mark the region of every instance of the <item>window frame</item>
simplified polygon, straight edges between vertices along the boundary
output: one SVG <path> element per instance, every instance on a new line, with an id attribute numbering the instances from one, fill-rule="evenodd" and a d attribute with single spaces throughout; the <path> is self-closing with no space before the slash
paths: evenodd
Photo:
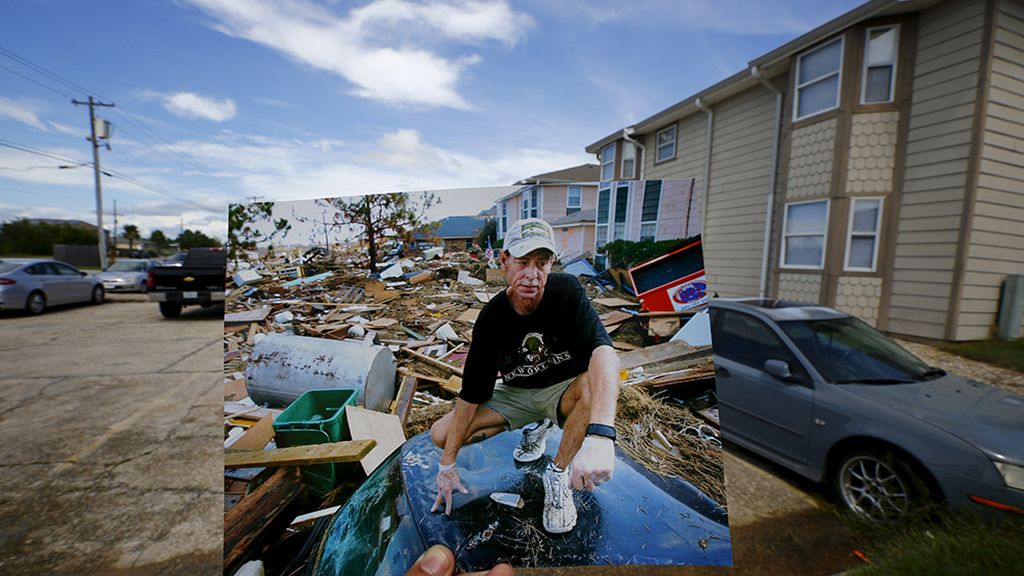
<path id="1" fill-rule="evenodd" d="M 566 215 L 569 215 L 578 212 L 582 210 L 582 195 L 583 197 L 582 185 L 574 184 L 569 184 L 566 189 Z M 573 188 L 578 192 L 578 203 L 574 205 L 571 202 Z"/>
<path id="2" fill-rule="evenodd" d="M 824 199 L 818 199 L 785 203 L 783 209 L 783 220 L 781 241 L 780 268 L 784 269 L 807 270 L 823 270 L 827 255 L 828 243 L 828 225 L 830 217 L 831 199 L 826 198 Z M 825 216 L 821 233 L 805 233 L 791 234 L 787 232 L 789 216 L 789 207 L 799 205 L 817 203 L 825 202 Z M 787 252 L 787 239 L 792 236 L 808 237 L 811 236 L 821 236 L 823 240 L 822 253 L 819 265 L 788 264 L 786 260 Z"/>
<path id="3" fill-rule="evenodd" d="M 631 207 L 631 196 L 632 188 L 628 183 L 618 182 L 611 189 L 615 193 L 610 197 L 609 216 L 609 235 L 610 241 L 629 239 Z M 619 193 L 624 191 L 625 195 L 625 208 L 621 223 L 616 221 L 619 215 L 617 208 L 617 203 Z M 622 226 L 623 233 L 621 238 L 616 238 L 615 229 L 618 224 Z"/>
<path id="4" fill-rule="evenodd" d="M 885 197 L 873 196 L 871 197 L 857 197 L 851 198 L 848 220 L 844 258 L 844 271 L 853 272 L 877 272 L 878 256 Z M 872 233 L 860 232 L 855 232 L 853 228 L 856 205 L 858 201 L 878 201 L 878 209 L 874 229 Z M 872 255 L 871 268 L 849 266 L 850 251 L 854 236 L 861 237 L 873 237 L 874 241 Z"/>
<path id="5" fill-rule="evenodd" d="M 602 182 L 602 186 L 597 190 L 597 201 L 595 219 L 595 250 L 599 250 L 608 242 L 609 230 L 612 217 L 612 193 L 613 186 L 611 182 Z M 604 191 L 608 193 L 608 208 L 606 214 L 606 220 L 602 223 L 600 214 L 601 200 L 601 195 Z M 602 237 L 601 230 L 603 226 L 604 232 L 603 236 L 604 244 L 601 244 Z"/>
<path id="6" fill-rule="evenodd" d="M 655 230 L 654 234 L 650 239 L 657 242 L 657 229 L 660 221 L 661 209 L 661 205 L 664 195 L 664 180 L 658 180 L 658 201 L 656 209 L 655 220 L 644 220 L 644 207 L 647 197 L 647 186 L 651 181 L 645 181 L 644 186 L 643 195 L 641 199 L 640 208 L 641 213 L 640 218 L 640 224 L 638 240 L 644 242 L 644 233 L 643 235 L 644 226 L 653 224 Z"/>
<path id="7" fill-rule="evenodd" d="M 836 109 L 840 107 L 843 79 L 842 73 L 845 54 L 845 35 L 840 35 L 834 39 L 821 43 L 797 56 L 794 79 L 793 122 L 800 121 Z M 800 79 L 800 68 L 804 57 L 830 46 L 837 42 L 839 43 L 839 61 L 836 71 L 818 77 L 801 84 Z M 832 77 L 834 75 L 838 76 L 837 84 L 835 92 L 835 102 L 833 106 L 809 113 L 803 116 L 799 116 L 801 90 Z"/>
<path id="8" fill-rule="evenodd" d="M 600 155 L 601 164 L 600 165 L 600 181 L 609 181 L 614 179 L 615 165 L 615 157 L 617 149 L 616 142 L 612 142 L 602 147 Z M 610 167 L 610 174 L 605 174 L 606 167 Z"/>
<path id="9" fill-rule="evenodd" d="M 899 58 L 900 36 L 900 24 L 889 24 L 891 25 L 876 26 L 865 29 L 864 42 L 864 49 L 862 57 L 861 78 L 860 101 L 860 105 L 888 104 L 895 101 L 896 79 Z M 895 33 L 894 49 L 891 62 L 892 69 L 889 88 L 889 98 L 885 100 L 875 101 L 866 101 L 866 94 L 869 63 L 868 60 L 868 52 L 870 48 L 870 35 L 873 30 L 893 29 Z"/>
<path id="10" fill-rule="evenodd" d="M 503 240 L 508 229 L 508 200 L 504 200 L 499 203 L 498 225 L 497 238 Z"/>
<path id="11" fill-rule="evenodd" d="M 636 174 L 637 146 L 631 142 L 623 142 L 622 153 L 620 164 L 620 177 L 624 179 L 634 179 Z M 627 171 L 626 167 L 627 157 L 627 149 L 632 151 L 632 156 L 628 160 L 632 161 L 632 167 Z"/>
<path id="12" fill-rule="evenodd" d="M 540 192 L 537 186 L 530 186 L 523 190 L 520 197 L 521 219 L 534 218 L 540 218 L 538 206 L 540 203 Z"/>
<path id="13" fill-rule="evenodd" d="M 674 160 L 677 158 L 678 145 L 678 137 L 679 133 L 678 128 L 678 123 L 675 123 L 660 130 L 656 131 L 654 145 L 655 143 L 655 151 L 654 164 L 656 165 Z M 672 152 L 671 156 L 663 159 L 661 157 L 661 149 L 669 145 L 660 145 L 659 142 L 661 134 L 670 130 L 674 131 L 671 145 L 672 149 Z"/>

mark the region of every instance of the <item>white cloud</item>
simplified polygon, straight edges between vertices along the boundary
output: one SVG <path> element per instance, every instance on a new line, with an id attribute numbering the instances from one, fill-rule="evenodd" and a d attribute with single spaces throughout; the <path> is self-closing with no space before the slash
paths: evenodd
<path id="1" fill-rule="evenodd" d="M 309 66 L 336 74 L 354 85 L 352 94 L 392 105 L 470 108 L 469 103 L 456 91 L 456 85 L 464 69 L 481 61 L 477 54 L 448 58 L 431 51 L 428 46 L 440 40 L 471 41 L 495 40 L 510 46 L 515 44 L 534 23 L 529 16 L 512 10 L 505 1 L 455 0 L 435 0 L 425 3 L 416 3 L 405 0 L 378 0 L 340 16 L 321 6 L 305 0 L 186 0 L 214 19 L 213 27 L 223 33 L 265 45 Z"/>
<path id="2" fill-rule="evenodd" d="M 219 100 L 192 92 L 179 92 L 162 96 L 163 107 L 171 113 L 183 118 L 192 119 L 202 119 L 217 122 L 223 122 L 232 119 L 236 114 L 236 106 L 234 101 L 229 98 Z"/>
<path id="3" fill-rule="evenodd" d="M 49 131 L 49 130 L 33 109 L 29 105 L 2 97 L 0 97 L 0 118 L 8 118 L 17 122 L 33 127 L 42 131 Z"/>

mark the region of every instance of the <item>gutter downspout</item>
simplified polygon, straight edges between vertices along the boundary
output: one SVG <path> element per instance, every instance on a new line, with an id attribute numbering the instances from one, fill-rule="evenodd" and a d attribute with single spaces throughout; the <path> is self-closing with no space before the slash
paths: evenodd
<path id="1" fill-rule="evenodd" d="M 638 141 L 632 138 L 631 135 L 635 132 L 635 128 L 631 127 L 623 128 L 622 136 L 624 140 L 631 143 L 640 150 L 641 154 L 640 158 L 641 160 L 639 167 L 639 175 L 638 180 L 644 180 L 645 171 L 646 153 L 645 146 Z M 636 154 L 633 161 L 636 162 Z"/>
<path id="2" fill-rule="evenodd" d="M 772 92 L 775 93 L 775 113 L 773 123 L 772 149 L 771 156 L 772 160 L 770 174 L 770 187 L 766 210 L 766 220 L 764 232 L 759 291 L 759 298 L 765 298 L 767 291 L 768 266 L 770 253 L 769 248 L 772 232 L 774 201 L 778 175 L 777 171 L 781 132 L 782 92 L 773 86 L 761 74 L 758 68 L 756 65 L 750 67 L 751 76 Z"/>
<path id="3" fill-rule="evenodd" d="M 708 209 L 709 188 L 712 144 L 714 116 L 714 111 L 705 104 L 702 99 L 698 97 L 694 100 L 694 105 L 706 114 L 707 118 L 706 134 L 705 153 L 703 172 L 704 179 L 702 192 L 703 198 L 701 220 L 701 233 L 703 237 L 706 227 L 706 220 Z M 689 217 L 687 217 L 686 230 L 688 236 Z"/>

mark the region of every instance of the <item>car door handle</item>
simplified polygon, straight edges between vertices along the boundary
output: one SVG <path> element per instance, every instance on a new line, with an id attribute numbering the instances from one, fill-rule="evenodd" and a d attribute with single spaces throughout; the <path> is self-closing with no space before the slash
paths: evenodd
<path id="1" fill-rule="evenodd" d="M 716 376 L 730 377 L 730 372 L 725 368 L 720 366 L 716 366 L 715 368 L 715 372 Z"/>

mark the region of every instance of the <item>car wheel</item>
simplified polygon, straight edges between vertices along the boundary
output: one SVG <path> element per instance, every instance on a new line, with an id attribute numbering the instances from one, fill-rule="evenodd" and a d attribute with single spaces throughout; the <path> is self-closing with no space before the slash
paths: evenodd
<path id="1" fill-rule="evenodd" d="M 859 452 L 848 455 L 840 462 L 834 479 L 837 492 L 844 506 L 857 515 L 873 521 L 890 521 L 903 519 L 909 515 L 923 512 L 930 499 L 927 486 L 906 461 L 892 452 L 877 453 Z"/>
<path id="2" fill-rule="evenodd" d="M 92 304 L 96 305 L 103 304 L 105 297 L 105 292 L 103 286 L 95 286 L 93 289 L 91 299 Z"/>
<path id="3" fill-rule="evenodd" d="M 46 296 L 41 292 L 37 291 L 30 294 L 27 300 L 26 308 L 30 314 L 37 315 L 42 313 L 46 307 Z"/>
<path id="4" fill-rule="evenodd" d="M 139 288 L 139 292 L 142 293 L 147 293 L 148 291 L 148 286 L 146 280 L 144 280 L 140 283 Z"/>
<path id="5" fill-rule="evenodd" d="M 159 305 L 160 311 L 163 316 L 167 318 L 175 318 L 181 315 L 182 309 L 182 304 L 178 303 L 162 302 Z"/>

